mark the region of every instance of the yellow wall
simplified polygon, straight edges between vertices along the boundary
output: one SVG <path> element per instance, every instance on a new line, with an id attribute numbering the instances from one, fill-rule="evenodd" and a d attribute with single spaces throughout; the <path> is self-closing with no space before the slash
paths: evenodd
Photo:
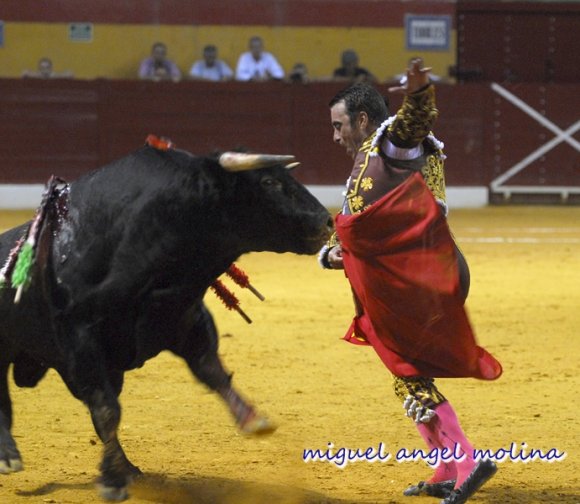
<path id="1" fill-rule="evenodd" d="M 246 50 L 248 38 L 256 34 L 263 37 L 267 50 L 275 54 L 287 72 L 298 61 L 305 62 L 312 77 L 328 77 L 339 64 L 340 52 L 349 47 L 359 52 L 360 63 L 382 80 L 401 72 L 412 53 L 405 51 L 405 34 L 403 28 L 285 27 L 247 26 L 193 26 L 115 25 L 99 24 L 94 26 L 93 42 L 72 42 L 68 40 L 68 24 L 6 23 L 4 30 L 4 47 L 0 49 L 0 77 L 19 77 L 24 69 L 35 69 L 39 58 L 46 56 L 52 58 L 55 71 L 71 70 L 77 78 L 91 79 L 100 77 L 111 78 L 135 78 L 140 59 L 149 55 L 151 45 L 158 40 L 168 44 L 169 57 L 177 63 L 183 72 L 187 73 L 192 63 L 201 56 L 202 47 L 208 43 L 216 44 L 223 59 L 234 69 L 240 53 Z M 425 62 L 439 75 L 447 75 L 448 66 L 455 64 L 455 32 L 453 32 L 450 51 L 422 52 Z"/>

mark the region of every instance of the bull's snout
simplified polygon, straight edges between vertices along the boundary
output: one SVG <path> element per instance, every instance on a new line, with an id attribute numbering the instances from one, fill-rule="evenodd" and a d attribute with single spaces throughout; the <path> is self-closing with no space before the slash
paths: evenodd
<path id="1" fill-rule="evenodd" d="M 323 245 L 325 245 L 334 230 L 334 221 L 327 211 L 321 213 L 318 219 L 316 219 L 316 226 L 313 227 L 306 240 L 308 247 L 307 253 L 317 253 Z"/>
<path id="2" fill-rule="evenodd" d="M 329 213 L 326 219 L 326 221 L 324 225 L 325 241 L 327 241 L 330 237 L 334 231 L 334 221 L 332 217 Z"/>
<path id="3" fill-rule="evenodd" d="M 317 228 L 315 233 L 317 237 L 326 241 L 329 239 L 334 230 L 334 221 L 331 215 L 326 211 L 321 212 L 316 221 L 317 225 Z"/>

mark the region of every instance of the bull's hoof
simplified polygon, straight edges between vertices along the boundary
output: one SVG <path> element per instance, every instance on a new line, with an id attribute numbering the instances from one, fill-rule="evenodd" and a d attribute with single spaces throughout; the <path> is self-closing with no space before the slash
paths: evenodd
<path id="1" fill-rule="evenodd" d="M 111 501 L 123 501 L 129 498 L 128 492 L 126 487 L 118 487 L 106 486 L 101 483 L 98 483 L 97 486 L 100 495 L 104 500 Z"/>
<path id="2" fill-rule="evenodd" d="M 140 468 L 136 466 L 130 462 L 128 462 L 128 468 L 127 470 L 128 478 L 132 481 L 139 478 L 143 476 L 143 473 Z"/>
<path id="3" fill-rule="evenodd" d="M 0 474 L 8 474 L 14 472 L 23 471 L 23 462 L 19 459 L 9 459 L 8 461 L 4 460 L 0 460 Z"/>
<path id="4" fill-rule="evenodd" d="M 271 434 L 277 430 L 277 426 L 271 422 L 268 418 L 256 415 L 249 419 L 242 425 L 239 427 L 244 434 L 258 436 Z"/>

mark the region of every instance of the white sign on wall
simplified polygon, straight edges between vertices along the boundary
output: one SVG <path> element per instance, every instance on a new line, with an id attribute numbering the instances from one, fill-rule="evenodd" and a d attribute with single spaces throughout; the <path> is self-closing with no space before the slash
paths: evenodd
<path id="1" fill-rule="evenodd" d="M 449 50 L 450 46 L 451 16 L 447 15 L 419 15 L 407 14 L 405 17 L 406 41 L 406 46 L 407 50 Z"/>
<path id="2" fill-rule="evenodd" d="M 92 42 L 93 38 L 93 23 L 70 23 L 68 26 L 69 40 L 75 42 Z"/>

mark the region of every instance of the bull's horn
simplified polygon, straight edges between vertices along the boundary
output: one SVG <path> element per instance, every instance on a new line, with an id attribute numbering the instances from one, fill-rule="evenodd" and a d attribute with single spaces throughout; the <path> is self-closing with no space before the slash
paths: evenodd
<path id="1" fill-rule="evenodd" d="M 292 170 L 297 167 L 302 163 L 299 162 L 293 162 L 288 164 L 284 167 L 288 170 Z"/>
<path id="2" fill-rule="evenodd" d="M 219 163 L 225 170 L 233 172 L 251 170 L 273 166 L 278 164 L 287 165 L 287 164 L 295 161 L 295 157 L 291 155 L 277 155 L 255 154 L 232 152 L 224 152 L 219 158 Z"/>

